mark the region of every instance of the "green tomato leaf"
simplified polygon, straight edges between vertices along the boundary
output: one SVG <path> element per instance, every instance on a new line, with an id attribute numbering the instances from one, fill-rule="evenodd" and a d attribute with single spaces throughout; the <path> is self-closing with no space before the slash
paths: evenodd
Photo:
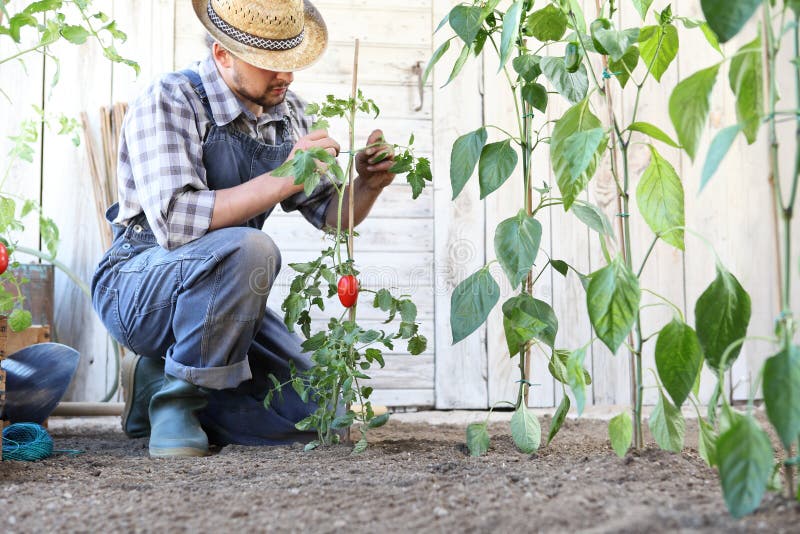
<path id="1" fill-rule="evenodd" d="M 591 274 L 591 278 L 587 290 L 587 307 L 591 322 L 598 336 L 609 349 L 615 353 L 630 331 L 635 320 L 641 297 L 638 278 L 618 256 L 607 266 Z"/>
<path id="2" fill-rule="evenodd" d="M 668 24 L 663 26 L 648 26 L 642 29 L 639 38 L 642 59 L 645 65 L 650 67 L 650 72 L 659 83 L 663 75 L 666 71 L 677 55 L 679 47 L 679 40 L 677 28 L 673 24 Z"/>
<path id="3" fill-rule="evenodd" d="M 457 343 L 473 333 L 486 319 L 491 310 L 499 301 L 500 289 L 497 283 L 485 267 L 466 279 L 455 288 L 451 297 L 451 309 L 450 320 L 453 339 L 453 344 Z"/>
<path id="4" fill-rule="evenodd" d="M 84 44 L 89 36 L 90 34 L 84 27 L 75 25 L 66 25 L 61 28 L 61 34 L 65 39 L 74 44 Z"/>
<path id="5" fill-rule="evenodd" d="M 519 353 L 524 344 L 535 338 L 553 348 L 558 328 L 558 320 L 550 305 L 525 293 L 522 293 L 508 299 L 502 306 L 503 316 L 503 324 L 510 356 L 514 356 Z"/>
<path id="6" fill-rule="evenodd" d="M 659 387 L 659 398 L 656 405 L 653 410 L 648 421 L 648 425 L 653 436 L 656 442 L 662 449 L 678 453 L 682 450 L 683 446 L 685 431 L 685 421 L 680 410 L 671 404 Z"/>
<path id="7" fill-rule="evenodd" d="M 31 312 L 27 310 L 15 308 L 8 317 L 8 324 L 13 332 L 19 332 L 24 330 L 31 326 L 32 320 Z"/>
<path id="8" fill-rule="evenodd" d="M 500 64 L 497 72 L 502 71 L 511 54 L 520 31 L 520 22 L 523 9 L 524 0 L 516 0 L 506 12 L 503 18 L 500 53 Z"/>
<path id="9" fill-rule="evenodd" d="M 479 174 L 480 198 L 483 199 L 488 195 L 500 187 L 511 175 L 516 167 L 518 160 L 517 152 L 511 146 L 511 142 L 508 138 L 507 140 L 488 144 L 484 146 L 481 152 L 479 164 Z"/>
<path id="10" fill-rule="evenodd" d="M 635 46 L 631 46 L 625 53 L 619 61 L 609 60 L 608 70 L 613 73 L 623 88 L 625 87 L 630 78 L 630 73 L 634 72 L 638 64 L 640 56 L 639 48 Z"/>
<path id="11" fill-rule="evenodd" d="M 577 71 L 573 73 L 567 71 L 565 62 L 563 57 L 543 57 L 540 62 L 540 67 L 547 78 L 553 85 L 557 92 L 566 98 L 569 102 L 574 104 L 583 100 L 587 94 L 589 83 L 585 64 L 581 63 Z"/>
<path id="12" fill-rule="evenodd" d="M 672 122 L 678 135 L 678 139 L 692 160 L 694 159 L 710 108 L 710 95 L 715 83 L 720 66 L 719 64 L 699 71 L 678 83 L 670 96 L 669 105 L 669 111 Z"/>
<path id="13" fill-rule="evenodd" d="M 787 350 L 783 350 L 766 360 L 763 370 L 763 392 L 767 415 L 781 440 L 785 449 L 789 450 L 793 442 L 797 440 L 800 430 L 800 347 L 793 345 Z"/>
<path id="14" fill-rule="evenodd" d="M 758 6 L 762 3 L 761 0 L 739 0 L 732 2 L 729 0 L 701 0 L 701 6 L 705 17 L 710 27 L 718 37 L 720 42 L 725 43 L 737 34 L 754 13 Z"/>
<path id="15" fill-rule="evenodd" d="M 722 161 L 730 149 L 736 137 L 742 130 L 742 126 L 738 124 L 724 128 L 719 131 L 712 141 L 708 151 L 702 172 L 700 187 L 701 192 L 714 175 Z"/>
<path id="16" fill-rule="evenodd" d="M 548 433 L 547 444 L 548 446 L 562 426 L 570 409 L 571 402 L 568 396 L 565 393 L 552 419 L 552 422 Z"/>
<path id="17" fill-rule="evenodd" d="M 627 130 L 636 131 L 648 135 L 652 139 L 657 140 L 676 148 L 680 148 L 680 145 L 676 142 L 667 134 L 662 130 L 653 124 L 646 122 L 635 122 L 628 126 Z"/>
<path id="18" fill-rule="evenodd" d="M 688 325 L 679 320 L 674 319 L 659 331 L 655 349 L 655 360 L 660 380 L 678 408 L 680 408 L 692 389 L 697 376 L 700 372 L 703 359 L 701 347 L 695 331 Z"/>
<path id="19" fill-rule="evenodd" d="M 471 455 L 476 457 L 485 454 L 489 448 L 490 440 L 487 427 L 485 423 L 471 423 L 466 430 L 466 442 Z"/>
<path id="20" fill-rule="evenodd" d="M 552 4 L 548 4 L 546 7 L 530 14 L 527 19 L 525 31 L 526 35 L 532 36 L 541 42 L 558 41 L 566 33 L 568 19 L 561 9 Z"/>
<path id="21" fill-rule="evenodd" d="M 580 176 L 573 179 L 571 171 L 571 162 L 567 154 L 566 141 L 576 132 L 589 130 L 601 127 L 602 123 L 589 109 L 588 98 L 575 105 L 565 112 L 563 116 L 557 121 L 552 133 L 550 154 L 551 162 L 564 203 L 564 209 L 568 210 L 588 184 L 589 180 L 593 176 L 606 145 L 601 143 L 590 164 Z"/>
<path id="22" fill-rule="evenodd" d="M 367 427 L 371 429 L 380 427 L 386 424 L 390 417 L 390 413 L 385 413 L 385 414 L 375 417 L 370 420 Z"/>
<path id="23" fill-rule="evenodd" d="M 368 443 L 366 437 L 362 437 L 354 446 L 351 452 L 351 455 L 355 455 L 363 453 L 368 447 Z"/>
<path id="24" fill-rule="evenodd" d="M 494 238 L 494 248 L 498 260 L 514 288 L 518 287 L 530 272 L 539 250 L 542 232 L 541 224 L 532 216 L 528 216 L 525 210 L 520 210 L 517 215 L 501 222 L 497 227 Z"/>
<path id="25" fill-rule="evenodd" d="M 681 250 L 685 250 L 683 229 L 674 229 L 685 225 L 684 207 L 684 193 L 681 181 L 672 165 L 657 152 L 655 148 L 651 145 L 652 158 L 637 187 L 637 202 L 638 208 L 651 230 L 663 240 Z"/>
<path id="26" fill-rule="evenodd" d="M 760 35 L 752 41 L 741 47 L 731 58 L 729 80 L 731 89 L 736 96 L 736 111 L 738 123 L 743 126 L 743 130 L 748 144 L 754 143 L 761 125 L 761 115 L 764 108 L 763 72 L 761 39 Z"/>
<path id="27" fill-rule="evenodd" d="M 632 443 L 632 420 L 629 412 L 623 412 L 612 418 L 609 422 L 608 430 L 612 448 L 620 458 L 624 457 Z"/>
<path id="28" fill-rule="evenodd" d="M 720 369 L 722 354 L 731 343 L 745 337 L 751 314 L 751 302 L 749 294 L 744 290 L 737 279 L 720 265 L 717 266 L 715 279 L 697 300 L 695 307 L 695 321 L 697 334 L 709 367 L 718 373 L 730 367 L 739 355 L 741 346 L 733 350 L 727 359 L 725 369 Z"/>
<path id="29" fill-rule="evenodd" d="M 478 162 L 487 138 L 486 128 L 482 127 L 474 131 L 461 136 L 454 142 L 451 154 L 450 176 L 454 199 L 458 196 L 469 179 L 471 177 Z"/>
<path id="30" fill-rule="evenodd" d="M 540 424 L 534 413 L 527 409 L 523 402 L 516 410 L 512 416 L 510 423 L 512 438 L 519 450 L 524 453 L 530 454 L 538 450 L 541 442 L 541 431 Z"/>
<path id="31" fill-rule="evenodd" d="M 730 427 L 719 436 L 716 443 L 716 454 L 723 495 L 729 511 L 736 519 L 753 512 L 759 505 L 767 488 L 773 465 L 773 450 L 768 436 L 760 427 L 752 416 L 736 417 Z"/>

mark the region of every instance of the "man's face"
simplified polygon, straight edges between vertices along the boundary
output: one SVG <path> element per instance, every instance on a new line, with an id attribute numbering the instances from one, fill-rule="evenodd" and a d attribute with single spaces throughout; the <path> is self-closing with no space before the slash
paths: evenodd
<path id="1" fill-rule="evenodd" d="M 272 107 L 284 101 L 287 89 L 293 80 L 293 72 L 277 72 L 265 70 L 251 65 L 234 57 L 231 72 L 231 81 L 233 85 L 233 90 L 241 97 L 264 108 Z"/>

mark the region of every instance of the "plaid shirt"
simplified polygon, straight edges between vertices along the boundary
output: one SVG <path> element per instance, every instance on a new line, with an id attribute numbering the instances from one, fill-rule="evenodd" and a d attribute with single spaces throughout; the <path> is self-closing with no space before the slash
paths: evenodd
<path id="1" fill-rule="evenodd" d="M 200 237 L 209 231 L 215 199 L 215 191 L 209 190 L 203 160 L 203 139 L 212 124 L 188 79 L 179 73 L 170 73 L 151 85 L 131 106 L 124 121 L 119 150 L 118 175 L 120 211 L 114 222 L 126 225 L 143 212 L 159 244 L 171 250 Z M 276 145 L 278 126 L 288 114 L 297 138 L 310 131 L 311 119 L 304 114 L 305 103 L 294 93 L 287 90 L 285 102 L 268 109 L 258 118 L 246 108 L 225 83 L 210 56 L 193 66 L 199 73 L 209 100 L 216 126 L 230 125 L 263 143 Z M 280 203 L 284 211 L 298 210 L 316 228 L 323 228 L 327 208 L 333 193 L 332 184 L 324 178 L 310 196 L 300 191 Z"/>

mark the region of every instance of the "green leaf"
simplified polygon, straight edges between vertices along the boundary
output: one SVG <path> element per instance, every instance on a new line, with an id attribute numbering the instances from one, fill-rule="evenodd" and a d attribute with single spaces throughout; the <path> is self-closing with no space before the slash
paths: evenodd
<path id="1" fill-rule="evenodd" d="M 304 452 L 308 452 L 315 449 L 321 445 L 319 444 L 321 444 L 319 440 L 313 440 L 305 445 L 304 448 Z"/>
<path id="2" fill-rule="evenodd" d="M 375 417 L 370 420 L 367 427 L 371 429 L 380 427 L 386 424 L 390 417 L 390 413 L 385 413 L 385 414 Z"/>
<path id="3" fill-rule="evenodd" d="M 629 412 L 623 412 L 612 418 L 609 422 L 608 430 L 612 448 L 620 458 L 624 457 L 632 443 L 632 421 Z"/>
<path id="4" fill-rule="evenodd" d="M 604 129 L 601 127 L 582 131 L 578 131 L 574 133 L 564 141 L 563 147 L 568 164 L 571 180 L 577 180 L 580 176 L 584 174 L 593 161 L 596 154 L 600 148 L 601 144 L 605 144 L 606 138 Z"/>
<path id="5" fill-rule="evenodd" d="M 426 350 L 427 346 L 427 340 L 425 336 L 419 334 L 410 338 L 408 342 L 408 350 L 411 355 L 417 355 L 421 354 Z"/>
<path id="6" fill-rule="evenodd" d="M 742 517 L 753 511 L 759 506 L 767 487 L 773 464 L 773 450 L 768 436 L 751 416 L 736 417 L 728 429 L 721 434 L 716 443 L 717 448 L 716 453 L 723 495 L 729 511 L 736 518 Z"/>
<path id="7" fill-rule="evenodd" d="M 563 276 L 566 277 L 569 269 L 569 264 L 562 260 L 550 260 L 550 263 L 553 268 Z"/>
<path id="8" fill-rule="evenodd" d="M 565 393 L 553 417 L 548 434 L 547 445 L 549 445 L 552 440 L 556 435 L 562 426 L 569 411 L 571 402 L 569 398 Z"/>
<path id="9" fill-rule="evenodd" d="M 643 20 L 645 20 L 647 12 L 652 3 L 653 0 L 632 0 L 633 3 L 640 15 Z"/>
<path id="10" fill-rule="evenodd" d="M 722 355 L 731 343 L 745 337 L 751 314 L 751 303 L 749 294 L 744 290 L 737 279 L 720 265 L 717 265 L 715 279 L 697 300 L 695 307 L 695 321 L 697 334 L 707 363 L 715 371 L 719 373 Z M 726 369 L 732 365 L 741 351 L 741 345 L 731 352 L 726 361 Z"/>
<path id="11" fill-rule="evenodd" d="M 785 0 L 785 5 L 789 8 L 793 10 L 796 17 L 800 17 L 800 0 Z"/>
<path id="12" fill-rule="evenodd" d="M 713 176 L 732 145 L 736 137 L 742 130 L 742 126 L 738 124 L 724 128 L 719 131 L 712 141 L 708 151 L 702 172 L 700 187 L 701 192 Z"/>
<path id="13" fill-rule="evenodd" d="M 27 310 L 15 308 L 8 317 L 8 324 L 13 332 L 19 332 L 26 329 L 32 325 L 32 318 L 31 313 Z"/>
<path id="14" fill-rule="evenodd" d="M 500 52 L 500 62 L 498 72 L 501 72 L 512 52 L 520 30 L 520 22 L 523 9 L 524 0 L 516 0 L 506 12 L 503 18 Z"/>
<path id="15" fill-rule="evenodd" d="M 614 74 L 622 87 L 625 87 L 630 78 L 630 73 L 634 72 L 638 64 L 640 56 L 640 50 L 635 46 L 631 46 L 625 53 L 619 61 L 609 60 L 609 64 L 608 68 L 610 72 Z"/>
<path id="16" fill-rule="evenodd" d="M 497 283 L 485 267 L 466 279 L 455 288 L 451 297 L 451 309 L 450 320 L 453 339 L 453 344 L 458 343 L 476 330 L 486 319 L 491 310 L 499 301 L 500 289 Z"/>
<path id="17" fill-rule="evenodd" d="M 571 163 L 568 158 L 565 146 L 566 140 L 576 132 L 589 130 L 603 126 L 601 122 L 589 109 L 588 98 L 568 109 L 561 118 L 557 121 L 552 133 L 550 154 L 551 162 L 563 200 L 565 210 L 569 210 L 573 203 L 588 184 L 596 169 L 605 148 L 605 144 L 601 144 L 592 161 L 583 174 L 573 180 L 570 168 Z"/>
<path id="18" fill-rule="evenodd" d="M 596 205 L 580 200 L 576 200 L 571 209 L 573 214 L 580 220 L 590 228 L 602 235 L 606 235 L 613 236 L 613 229 L 610 222 L 604 213 Z"/>
<path id="19" fill-rule="evenodd" d="M 681 250 L 685 250 L 683 229 L 674 229 L 685 225 L 684 207 L 684 193 L 681 181 L 672 165 L 657 152 L 655 148 L 651 145 L 652 158 L 637 187 L 637 202 L 638 208 L 651 230 L 663 240 Z"/>
<path id="20" fill-rule="evenodd" d="M 494 238 L 494 247 L 497 258 L 513 287 L 517 288 L 530 272 L 539 250 L 542 232 L 541 224 L 532 216 L 528 216 L 525 210 L 520 210 L 517 215 L 501 222 L 497 227 Z"/>
<path id="21" fill-rule="evenodd" d="M 705 461 L 709 467 L 713 467 L 717 465 L 716 452 L 716 443 L 717 437 L 714 432 L 713 427 L 704 419 L 698 416 L 699 433 L 698 452 Z"/>
<path id="22" fill-rule="evenodd" d="M 570 351 L 561 349 L 555 349 L 552 354 L 548 365 L 548 369 L 550 373 L 555 379 L 564 384 L 569 385 L 569 379 L 567 370 L 567 366 L 571 353 Z M 585 368 L 583 370 L 585 385 L 591 385 L 592 381 L 591 376 Z"/>
<path id="23" fill-rule="evenodd" d="M 454 142 L 451 154 L 450 176 L 454 199 L 458 196 L 467 182 L 474 172 L 475 167 L 478 162 L 487 138 L 486 128 L 482 127 L 474 131 L 461 136 Z"/>
<path id="24" fill-rule="evenodd" d="M 763 392 L 767 415 L 781 440 L 785 449 L 789 450 L 792 444 L 800 434 L 800 347 L 793 345 L 787 350 L 783 350 L 766 360 L 763 370 Z"/>
<path id="25" fill-rule="evenodd" d="M 558 328 L 558 320 L 550 305 L 543 301 L 536 299 L 525 292 L 508 299 L 502 306 L 503 316 L 503 324 L 510 356 L 516 355 L 528 341 L 537 338 L 552 348 L 554 344 Z"/>
<path id="26" fill-rule="evenodd" d="M 450 75 L 446 83 L 442 87 L 446 86 L 454 80 L 458 75 L 463 68 L 472 51 L 472 47 L 465 45 L 457 58 Z"/>
<path id="27" fill-rule="evenodd" d="M 679 409 L 691 391 L 697 376 L 700 372 L 703 359 L 702 352 L 696 332 L 688 325 L 677 319 L 674 319 L 659 331 L 655 349 L 655 360 L 659 377 L 665 388 Z"/>
<path id="28" fill-rule="evenodd" d="M 466 432 L 466 438 L 467 446 L 470 452 L 471 456 L 480 456 L 487 452 L 489 448 L 490 440 L 487 427 L 485 423 L 473 423 L 468 425 Z"/>
<path id="29" fill-rule="evenodd" d="M 546 7 L 530 14 L 527 19 L 526 23 L 525 34 L 534 37 L 540 42 L 557 41 L 563 36 L 566 31 L 568 21 L 566 15 L 559 8 L 552 4 L 548 4 Z"/>
<path id="30" fill-rule="evenodd" d="M 350 427 L 353 423 L 355 415 L 355 413 L 349 410 L 347 413 L 339 416 L 335 418 L 331 424 L 331 427 L 337 429 Z"/>
<path id="31" fill-rule="evenodd" d="M 522 86 L 521 92 L 523 100 L 529 104 L 534 108 L 544 113 L 546 109 L 548 101 L 548 96 L 547 89 L 542 85 L 533 81 L 532 83 L 527 83 Z"/>
<path id="32" fill-rule="evenodd" d="M 761 39 L 760 35 L 752 41 L 744 45 L 732 56 L 730 65 L 729 80 L 731 89 L 736 96 L 736 111 L 738 123 L 742 126 L 748 145 L 755 142 L 761 123 L 761 117 L 764 107 L 764 97 L 762 71 L 763 71 Z"/>
<path id="33" fill-rule="evenodd" d="M 512 438 L 518 449 L 523 453 L 530 454 L 538 450 L 541 440 L 541 431 L 540 424 L 534 413 L 527 409 L 523 402 L 516 410 L 512 416 L 510 423 Z"/>
<path id="34" fill-rule="evenodd" d="M 421 81 L 421 85 L 425 85 L 432 72 L 434 67 L 449 49 L 451 40 L 449 39 L 442 43 L 437 49 L 432 56 L 427 65 L 423 74 Z"/>
<path id="35" fill-rule="evenodd" d="M 368 443 L 365 436 L 362 437 L 354 446 L 351 452 L 352 455 L 362 454 L 368 447 Z"/>
<path id="36" fill-rule="evenodd" d="M 587 384 L 585 377 L 585 371 L 583 364 L 586 353 L 585 348 L 581 348 L 570 353 L 566 363 L 567 380 L 570 388 L 575 398 L 577 414 L 581 415 L 585 405 L 585 388 Z"/>
<path id="37" fill-rule="evenodd" d="M 648 425 L 653 436 L 656 442 L 662 449 L 678 453 L 682 450 L 683 446 L 685 431 L 685 421 L 680 410 L 671 404 L 659 387 L 659 398 L 656 405 L 653 410 L 648 421 Z"/>
<path id="38" fill-rule="evenodd" d="M 618 256 L 607 266 L 591 274 L 591 278 L 587 290 L 587 307 L 591 322 L 598 336 L 609 349 L 615 353 L 630 331 L 635 320 L 641 296 L 638 279 L 630 269 Z"/>
<path id="39" fill-rule="evenodd" d="M 670 96 L 669 105 L 669 111 L 672 122 L 678 135 L 678 139 L 692 160 L 694 159 L 706 122 L 710 108 L 710 95 L 716 80 L 720 65 L 718 64 L 699 71 L 678 83 Z"/>
<path id="40" fill-rule="evenodd" d="M 85 43 L 90 34 L 84 27 L 75 25 L 66 25 L 61 28 L 61 34 L 65 39 L 74 44 L 81 44 Z"/>
<path id="41" fill-rule="evenodd" d="M 517 152 L 511 147 L 511 142 L 508 138 L 507 140 L 488 144 L 484 146 L 481 152 L 479 164 L 479 174 L 480 198 L 482 199 L 500 187 L 511 175 L 516 167 L 518 160 Z"/>
<path id="42" fill-rule="evenodd" d="M 514 69 L 525 82 L 533 82 L 541 73 L 540 62 L 542 57 L 530 54 L 525 54 L 515 57 L 512 61 L 512 65 Z"/>
<path id="43" fill-rule="evenodd" d="M 616 62 L 620 61 L 629 48 L 637 42 L 639 38 L 639 28 L 634 28 L 621 31 L 616 30 L 613 26 L 607 29 L 600 26 L 592 27 L 592 36 L 608 53 L 609 58 Z"/>
<path id="44" fill-rule="evenodd" d="M 567 71 L 565 62 L 563 57 L 543 57 L 540 62 L 540 67 L 547 78 L 553 85 L 557 92 L 566 98 L 569 102 L 574 104 L 579 102 L 585 98 L 587 94 L 589 83 L 585 64 L 581 63 L 577 71 L 573 73 Z"/>
<path id="45" fill-rule="evenodd" d="M 677 28 L 672 24 L 668 24 L 663 26 L 648 26 L 642 29 L 639 38 L 641 52 L 641 56 L 646 66 L 650 67 L 650 72 L 659 83 L 663 75 L 666 71 L 677 55 L 679 47 L 679 38 Z"/>
<path id="46" fill-rule="evenodd" d="M 482 25 L 485 18 L 488 14 L 483 11 L 480 7 L 459 5 L 452 9 L 449 16 L 449 24 L 458 36 L 464 41 L 466 45 L 471 45 L 474 41 Z"/>
<path id="47" fill-rule="evenodd" d="M 667 134 L 662 130 L 653 124 L 646 122 L 635 122 L 628 126 L 628 130 L 640 132 L 654 139 L 662 142 L 676 148 L 680 148 L 680 145 L 676 142 Z"/>
<path id="48" fill-rule="evenodd" d="M 701 5 L 704 16 L 711 28 L 718 37 L 720 42 L 725 43 L 737 34 L 754 13 L 758 6 L 762 3 L 761 0 L 737 0 L 733 2 L 729 0 L 701 0 Z"/>

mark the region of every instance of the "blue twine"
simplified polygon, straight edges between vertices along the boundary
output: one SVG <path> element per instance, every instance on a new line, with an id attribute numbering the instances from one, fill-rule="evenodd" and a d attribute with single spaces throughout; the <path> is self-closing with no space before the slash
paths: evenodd
<path id="1" fill-rule="evenodd" d="M 602 75 L 603 79 L 609 79 L 613 76 L 617 76 L 623 73 L 621 71 L 617 72 L 609 72 L 605 67 L 602 72 Z"/>
<path id="2" fill-rule="evenodd" d="M 4 429 L 2 433 L 2 448 L 4 460 L 30 461 L 37 461 L 51 456 L 53 452 L 53 440 L 44 428 L 40 425 L 32 423 L 15 423 Z"/>

